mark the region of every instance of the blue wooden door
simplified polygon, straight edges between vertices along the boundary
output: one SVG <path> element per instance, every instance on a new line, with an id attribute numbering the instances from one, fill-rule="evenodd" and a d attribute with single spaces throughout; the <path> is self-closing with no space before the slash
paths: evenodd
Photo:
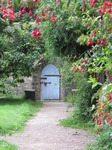
<path id="1" fill-rule="evenodd" d="M 44 99 L 48 100 L 59 99 L 60 95 L 59 97 L 60 94 L 59 89 L 59 72 L 58 70 L 54 65 L 50 64 L 46 66 L 43 70 L 41 76 L 41 100 L 46 100 Z"/>

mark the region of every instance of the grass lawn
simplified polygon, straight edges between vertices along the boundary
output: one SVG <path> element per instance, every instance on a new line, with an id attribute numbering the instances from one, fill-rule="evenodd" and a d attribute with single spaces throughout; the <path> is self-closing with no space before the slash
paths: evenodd
<path id="1" fill-rule="evenodd" d="M 1 135 L 6 134 L 10 134 L 21 131 L 24 128 L 25 124 L 26 121 L 37 112 L 38 112 L 42 105 L 41 102 L 34 102 L 30 100 L 26 100 L 21 98 L 11 99 L 7 99 L 4 98 L 0 99 L 0 133 Z"/>
<path id="2" fill-rule="evenodd" d="M 0 143 L 0 150 L 18 150 L 18 148 L 16 146 L 9 143 L 5 141 L 1 140 Z"/>

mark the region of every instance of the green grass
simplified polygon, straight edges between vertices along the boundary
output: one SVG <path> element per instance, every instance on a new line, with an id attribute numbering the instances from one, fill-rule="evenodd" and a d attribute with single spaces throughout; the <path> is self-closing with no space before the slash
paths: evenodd
<path id="1" fill-rule="evenodd" d="M 93 134 L 95 132 L 93 122 L 92 121 L 84 122 L 81 118 L 77 113 L 77 111 L 74 111 L 70 116 L 65 119 L 64 119 L 60 121 L 60 125 L 64 126 L 65 127 L 77 128 L 91 131 Z"/>
<path id="2" fill-rule="evenodd" d="M 10 134 L 21 131 L 24 128 L 25 124 L 26 121 L 37 112 L 38 112 L 41 107 L 42 106 L 40 102 L 34 102 L 30 100 L 26 100 L 21 98 L 9 99 L 3 98 L 5 99 L 0 99 L 0 133 L 1 135 L 6 134 Z"/>
<path id="3" fill-rule="evenodd" d="M 92 144 L 87 146 L 87 150 L 112 150 L 112 126 L 108 126 L 103 128 L 103 132 L 102 132 L 99 134 L 97 139 L 95 143 Z"/>
<path id="4" fill-rule="evenodd" d="M 16 146 L 9 143 L 3 140 L 0 140 L 0 150 L 18 150 L 18 148 Z"/>

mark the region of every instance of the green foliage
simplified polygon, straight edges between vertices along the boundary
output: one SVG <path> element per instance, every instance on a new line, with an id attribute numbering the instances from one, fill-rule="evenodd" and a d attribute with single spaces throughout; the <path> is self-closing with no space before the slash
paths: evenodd
<path id="1" fill-rule="evenodd" d="M 35 112 L 39 111 L 40 107 L 41 107 L 41 103 L 39 102 L 34 102 L 30 100 L 25 100 L 21 98 L 20 100 L 20 98 L 10 99 L 9 99 L 4 98 L 0 99 L 0 134 L 7 134 L 5 133 L 11 134 L 15 132 L 18 132 L 22 130 L 24 126 L 26 121 L 32 116 L 33 116 Z"/>
<path id="2" fill-rule="evenodd" d="M 0 140 L 0 150 L 18 150 L 18 148 L 16 146 L 9 143 L 3 140 Z"/>
<path id="3" fill-rule="evenodd" d="M 34 63 L 36 59 L 40 59 L 40 54 L 44 51 L 44 47 L 42 41 L 41 43 L 41 39 L 37 41 L 36 41 L 31 37 L 30 32 L 29 33 L 30 28 L 26 27 L 26 24 L 22 25 L 23 30 L 19 26 L 22 24 L 16 24 L 12 27 L 10 27 L 5 30 L 3 34 L 0 35 L 0 75 L 0 92 L 7 93 L 7 88 L 5 91 L 5 87 L 12 85 L 12 86 L 16 86 L 17 82 L 24 82 L 23 77 L 24 76 L 31 76 L 31 75 L 34 71 Z M 8 77 L 12 77 L 11 81 L 10 79 L 9 81 Z M 40 42 L 39 46 L 36 45 Z M 27 31 L 26 28 L 28 28 L 28 29 Z"/>
<path id="4" fill-rule="evenodd" d="M 61 64 L 60 64 L 62 76 L 62 81 L 61 79 L 65 92 L 65 94 L 63 95 L 67 96 L 72 93 L 72 87 L 73 89 L 75 85 L 74 84 L 74 72 L 72 70 L 71 66 L 71 62 L 64 60 L 62 60 Z"/>
<path id="5" fill-rule="evenodd" d="M 91 120 L 87 122 L 86 122 L 83 120 L 82 119 L 80 116 L 79 111 L 76 106 L 75 108 L 74 106 L 74 111 L 72 112 L 70 116 L 65 119 L 60 121 L 60 123 L 62 126 L 74 128 L 79 128 L 91 131 L 92 132 L 94 132 L 94 125 L 92 120 Z"/>
<path id="6" fill-rule="evenodd" d="M 80 116 L 83 120 L 84 121 L 86 122 L 87 121 L 92 117 L 92 112 L 90 111 L 93 104 L 96 103 L 94 99 L 94 101 L 91 101 L 91 99 L 93 95 L 96 91 L 96 89 L 92 89 L 92 84 L 90 83 L 88 83 L 88 79 L 86 75 L 86 74 L 78 72 L 77 72 L 75 76 L 75 80 L 74 78 L 76 85 L 76 86 L 78 90 L 78 91 L 75 92 L 74 97 L 74 105 L 78 105 L 76 106 L 78 107 Z"/>
<path id="7" fill-rule="evenodd" d="M 91 145 L 90 144 L 87 148 L 87 150 L 111 150 L 112 148 L 112 127 L 107 127 L 109 128 L 105 128 L 101 134 L 99 135 L 97 140 L 95 144 Z"/>

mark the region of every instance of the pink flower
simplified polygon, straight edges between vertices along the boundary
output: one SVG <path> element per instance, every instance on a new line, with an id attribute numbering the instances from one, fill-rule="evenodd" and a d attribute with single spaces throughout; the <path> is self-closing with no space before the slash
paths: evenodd
<path id="1" fill-rule="evenodd" d="M 58 1 L 60 0 L 55 0 L 56 3 L 60 2 Z"/>
<path id="2" fill-rule="evenodd" d="M 99 80 L 99 76 L 97 74 L 97 79 L 96 77 L 97 81 Z"/>
<path id="3" fill-rule="evenodd" d="M 109 28 L 108 26 L 107 29 L 108 33 L 110 29 Z"/>
<path id="4" fill-rule="evenodd" d="M 110 118 L 109 114 L 107 114 L 107 121 L 111 126 L 111 116 Z"/>
<path id="5" fill-rule="evenodd" d="M 111 100 L 111 94 L 110 93 L 107 95 L 109 100 Z"/>
<path id="6" fill-rule="evenodd" d="M 31 5 L 29 3 L 29 9 L 31 9 Z"/>
<path id="7" fill-rule="evenodd" d="M 36 20 L 39 26 L 39 20 L 40 20 L 38 15 L 37 13 Z"/>
<path id="8" fill-rule="evenodd" d="M 38 28 L 38 32 L 36 29 L 33 29 L 32 33 L 31 33 L 34 38 L 40 37 L 41 35 L 41 33 L 39 29 Z"/>
<path id="9" fill-rule="evenodd" d="M 4 8 L 2 5 L 0 10 L 2 11 L 0 12 L 3 12 Z"/>
<path id="10" fill-rule="evenodd" d="M 19 13 L 19 17 L 22 17 L 22 13 L 20 9 Z"/>
<path id="11" fill-rule="evenodd" d="M 53 13 L 51 20 L 55 23 L 55 22 L 57 19 Z"/>
<path id="12" fill-rule="evenodd" d="M 95 4 L 96 0 L 91 0 L 91 6 L 93 6 Z"/>
<path id="13" fill-rule="evenodd" d="M 30 17 L 32 13 L 31 9 L 30 8 L 29 15 Z"/>
<path id="14" fill-rule="evenodd" d="M 93 42 L 91 38 L 88 42 L 88 46 L 93 46 L 94 43 Z"/>
<path id="15" fill-rule="evenodd" d="M 99 38 L 97 44 L 100 45 L 101 43 Z"/>
<path id="16" fill-rule="evenodd" d="M 22 14 L 25 14 L 26 12 L 26 8 L 25 6 L 22 10 Z"/>

